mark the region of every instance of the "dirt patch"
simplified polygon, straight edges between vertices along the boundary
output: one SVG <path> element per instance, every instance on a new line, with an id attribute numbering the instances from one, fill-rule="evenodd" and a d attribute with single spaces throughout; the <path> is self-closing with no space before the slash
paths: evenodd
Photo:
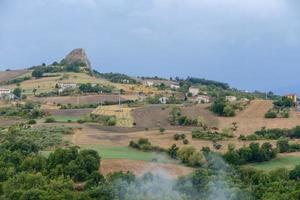
<path id="1" fill-rule="evenodd" d="M 28 72 L 27 70 L 10 70 L 12 71 L 8 71 L 0 72 L 0 83 L 4 83 L 15 78 L 17 78 L 17 77 L 22 75 Z"/>
<path id="2" fill-rule="evenodd" d="M 102 160 L 101 165 L 100 172 L 105 175 L 109 173 L 122 171 L 125 172 L 129 171 L 133 172 L 136 176 L 141 176 L 146 173 L 149 172 L 156 173 L 154 172 L 162 173 L 166 174 L 170 176 L 170 178 L 178 178 L 178 177 L 187 175 L 193 172 L 194 170 L 195 169 L 175 164 L 169 164 L 155 163 L 143 161 L 136 161 L 124 159 L 110 159 L 108 160 Z"/>

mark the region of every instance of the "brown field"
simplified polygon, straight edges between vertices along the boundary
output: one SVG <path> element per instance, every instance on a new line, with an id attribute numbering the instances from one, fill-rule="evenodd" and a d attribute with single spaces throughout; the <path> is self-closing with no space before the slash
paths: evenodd
<path id="1" fill-rule="evenodd" d="M 106 146 L 127 146 L 131 140 L 137 140 L 141 138 L 148 138 L 153 145 L 162 147 L 164 148 L 168 148 L 174 144 L 180 147 L 187 146 L 193 146 L 200 151 L 203 147 L 209 147 L 212 149 L 214 149 L 212 141 L 202 140 L 198 140 L 192 139 L 191 132 L 189 131 L 167 130 L 163 135 L 157 130 L 142 131 L 138 130 L 134 132 L 118 132 L 106 130 L 101 130 L 94 126 L 82 125 L 81 129 L 77 129 L 72 137 L 71 142 L 76 145 L 86 145 L 90 144 Z M 240 141 L 236 138 L 226 140 L 217 142 L 223 145 L 219 152 L 226 152 L 229 144 L 234 144 L 238 148 L 248 145 L 252 141 Z M 189 141 L 189 145 L 185 145 L 180 141 L 174 141 L 173 136 L 177 133 L 184 133 Z M 261 140 L 256 142 L 262 143 L 266 142 L 266 140 Z M 277 141 L 267 141 L 275 145 Z"/>
<path id="2" fill-rule="evenodd" d="M 173 129 L 175 128 L 170 125 L 168 118 L 169 118 L 169 114 L 172 108 L 172 106 L 168 105 L 152 105 L 150 106 L 145 107 L 141 108 L 138 108 L 132 111 L 137 127 L 145 127 L 149 128 L 158 127 L 167 127 Z M 204 121 L 211 127 L 218 126 L 219 121 L 218 117 L 217 117 L 208 110 L 209 105 L 183 105 L 185 106 L 180 106 L 183 115 L 185 115 L 191 118 L 197 118 L 199 117 Z M 181 128 L 177 127 L 177 128 L 182 129 L 182 128 L 188 130 L 191 128 L 187 127 L 181 127 Z"/>
<path id="3" fill-rule="evenodd" d="M 111 105 L 109 106 L 99 106 L 91 113 L 95 115 L 110 116 L 115 116 L 117 120 L 116 126 L 121 127 L 132 127 L 133 125 L 134 120 L 131 114 L 131 111 L 134 109 L 129 107 L 123 106 L 119 107 L 119 105 Z"/>
<path id="4" fill-rule="evenodd" d="M 56 110 L 58 109 L 54 110 L 54 109 L 49 110 L 45 110 L 45 112 L 50 113 L 52 115 L 59 116 L 63 116 L 78 117 L 89 114 L 95 109 L 91 109 L 87 108 L 89 109 L 66 109 Z"/>
<path id="5" fill-rule="evenodd" d="M 0 117 L 0 127 L 8 127 L 14 124 L 18 123 L 25 122 L 25 120 L 20 118 L 8 117 Z"/>
<path id="6" fill-rule="evenodd" d="M 10 71 L 6 71 L 0 72 L 0 83 L 6 82 L 15 78 L 19 76 L 23 75 L 29 71 L 26 70 L 12 70 Z"/>
<path id="7" fill-rule="evenodd" d="M 230 126 L 232 122 L 238 122 L 238 129 L 236 133 L 238 135 L 242 134 L 246 135 L 251 134 L 263 127 L 272 128 L 291 128 L 300 125 L 300 112 L 293 110 L 290 113 L 290 118 L 282 118 L 268 119 L 264 118 L 264 114 L 272 107 L 272 101 L 266 100 L 254 100 L 248 105 L 246 109 L 237 114 L 237 116 L 231 118 L 219 117 L 219 128 L 225 128 Z"/>
<path id="8" fill-rule="evenodd" d="M 118 102 L 119 100 L 119 96 L 117 95 L 112 95 L 102 94 L 98 94 L 100 95 L 96 95 L 76 96 L 69 96 L 49 97 L 33 97 L 32 100 L 35 101 L 45 103 L 55 104 L 54 103 L 59 104 L 57 103 L 64 104 L 82 104 L 97 103 L 106 102 L 104 101 L 111 102 Z M 121 96 L 121 101 L 125 101 L 126 100 L 126 96 Z"/>
<path id="9" fill-rule="evenodd" d="M 122 171 L 125 172 L 130 171 L 134 173 L 135 175 L 140 176 L 147 172 L 154 172 L 162 173 L 166 174 L 170 176 L 170 178 L 176 178 L 182 176 L 187 175 L 193 172 L 195 170 L 192 168 L 183 166 L 175 164 L 171 164 L 155 163 L 144 161 L 136 161 L 124 159 L 111 159 L 107 160 L 102 160 L 101 165 L 100 172 L 106 175 L 107 174 L 109 173 Z"/>

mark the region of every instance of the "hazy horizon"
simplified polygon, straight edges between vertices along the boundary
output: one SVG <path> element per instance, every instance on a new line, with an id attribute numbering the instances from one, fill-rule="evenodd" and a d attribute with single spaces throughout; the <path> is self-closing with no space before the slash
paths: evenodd
<path id="1" fill-rule="evenodd" d="M 298 74 L 300 70 L 298 66 L 300 49 L 300 2 L 295 0 L 250 0 L 241 2 L 240 0 L 225 0 L 221 2 L 216 0 L 121 0 L 106 1 L 102 0 L 33 0 L 26 2 L 19 0 L 0 0 L 0 70 L 23 68 L 40 64 L 44 62 L 48 64 L 60 60 L 73 49 L 81 47 L 86 50 L 94 68 L 102 72 L 117 72 L 137 76 L 187 77 L 192 76 L 229 83 L 232 87 L 248 90 L 273 91 L 280 94 L 294 92 L 300 94 Z"/>

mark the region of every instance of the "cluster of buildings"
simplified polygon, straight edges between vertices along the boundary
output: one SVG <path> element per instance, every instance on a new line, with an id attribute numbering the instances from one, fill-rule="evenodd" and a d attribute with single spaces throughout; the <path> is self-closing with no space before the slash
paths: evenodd
<path id="1" fill-rule="evenodd" d="M 17 98 L 10 89 L 2 88 L 0 88 L 0 99 L 5 100 L 3 99 L 8 100 L 16 99 Z"/>

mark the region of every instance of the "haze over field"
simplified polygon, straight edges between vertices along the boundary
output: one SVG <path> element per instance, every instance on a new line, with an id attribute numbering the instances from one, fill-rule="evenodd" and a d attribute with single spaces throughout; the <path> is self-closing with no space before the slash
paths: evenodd
<path id="1" fill-rule="evenodd" d="M 279 93 L 296 92 L 300 93 L 298 75 L 300 71 L 299 65 L 300 41 L 300 2 L 296 0 L 248 0 L 244 1 L 236 0 L 188 0 L 184 1 L 176 0 L 65 0 L 32 0 L 25 3 L 21 0 L 0 0 L 0 69 L 27 67 L 45 62 L 49 63 L 55 60 L 60 60 L 62 55 L 77 47 L 82 47 L 87 50 L 94 68 L 107 72 L 113 71 L 126 73 L 133 75 L 187 76 L 195 76 L 227 82 L 237 88 L 250 90 L 272 90 Z"/>

